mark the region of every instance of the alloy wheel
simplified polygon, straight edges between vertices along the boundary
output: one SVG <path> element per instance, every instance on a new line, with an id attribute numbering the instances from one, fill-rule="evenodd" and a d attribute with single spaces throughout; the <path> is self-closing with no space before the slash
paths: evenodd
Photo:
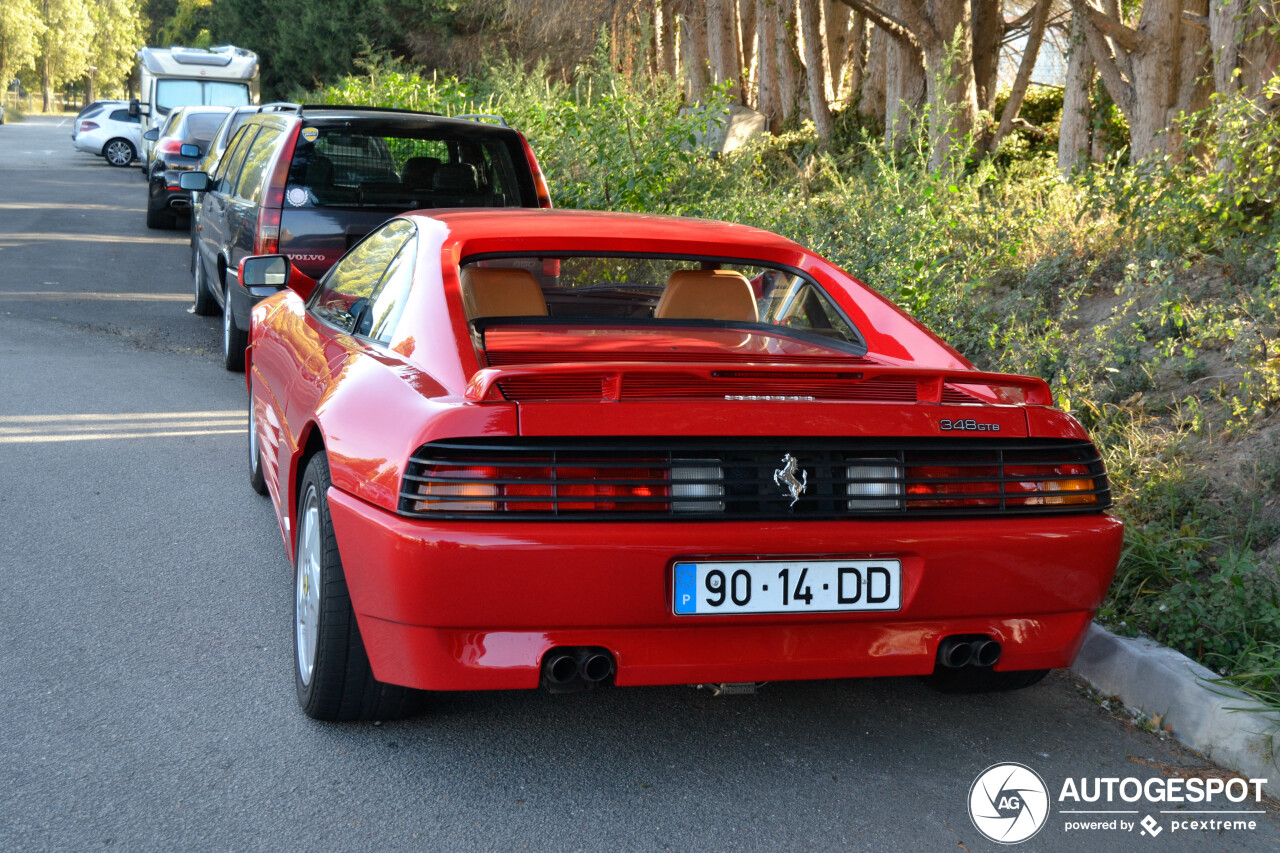
<path id="1" fill-rule="evenodd" d="M 295 627 L 298 673 L 301 683 L 305 686 L 309 685 L 314 671 L 319 632 L 318 622 L 320 606 L 321 556 L 320 516 L 317 491 L 313 487 L 308 490 L 301 517 L 302 521 L 298 542 L 295 599 Z"/>

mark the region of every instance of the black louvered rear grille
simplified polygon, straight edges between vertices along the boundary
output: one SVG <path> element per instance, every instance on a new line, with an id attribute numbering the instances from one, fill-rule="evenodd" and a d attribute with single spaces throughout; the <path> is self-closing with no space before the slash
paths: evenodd
<path id="1" fill-rule="evenodd" d="M 424 445 L 410 458 L 398 507 L 404 515 L 435 518 L 497 518 L 529 520 L 556 518 L 657 519 L 754 519 L 902 517 L 1094 513 L 1112 505 L 1104 465 L 1090 442 L 1069 440 L 889 439 L 832 441 L 807 438 L 725 441 L 645 438 L 623 442 L 574 439 L 442 441 Z"/>

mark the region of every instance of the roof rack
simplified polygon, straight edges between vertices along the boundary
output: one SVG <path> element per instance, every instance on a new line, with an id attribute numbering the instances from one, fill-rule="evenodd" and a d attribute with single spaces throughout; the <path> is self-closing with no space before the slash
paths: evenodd
<path id="1" fill-rule="evenodd" d="M 503 127 L 509 127 L 508 123 L 503 116 L 494 114 L 464 114 L 451 117 L 453 118 L 467 120 L 483 123 L 493 123 Z"/>

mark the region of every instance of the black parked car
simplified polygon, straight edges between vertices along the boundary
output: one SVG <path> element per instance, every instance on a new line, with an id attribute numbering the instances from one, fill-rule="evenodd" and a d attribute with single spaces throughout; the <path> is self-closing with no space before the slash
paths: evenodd
<path id="1" fill-rule="evenodd" d="M 306 275 L 319 279 L 354 244 L 392 215 L 420 208 L 465 207 L 550 207 L 550 198 L 534 155 L 523 135 L 506 126 L 411 111 L 341 106 L 275 105 L 246 120 L 212 173 L 196 171 L 180 175 L 180 186 L 201 193 L 201 215 L 195 230 L 194 313 L 208 316 L 223 308 L 223 354 L 227 370 L 242 370 L 251 306 L 276 289 L 253 294 L 238 282 L 238 262 L 248 255 L 284 253 Z"/>
<path id="2" fill-rule="evenodd" d="M 149 228 L 176 228 L 179 218 L 185 219 L 190 213 L 191 193 L 180 187 L 178 177 L 182 172 L 196 169 L 203 155 L 230 108 L 218 107 L 189 106 L 173 110 L 162 128 L 148 131 L 143 137 L 156 141 L 148 167 L 148 194 L 146 223 Z"/>

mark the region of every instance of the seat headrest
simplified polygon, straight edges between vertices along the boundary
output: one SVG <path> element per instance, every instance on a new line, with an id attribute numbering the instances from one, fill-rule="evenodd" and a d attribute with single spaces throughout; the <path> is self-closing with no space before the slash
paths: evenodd
<path id="1" fill-rule="evenodd" d="M 477 172 L 473 165 L 466 163 L 446 163 L 439 166 L 436 170 L 433 180 L 433 187 L 436 191 L 456 193 L 478 193 L 479 187 Z"/>
<path id="2" fill-rule="evenodd" d="M 680 270 L 671 275 L 654 314 L 657 319 L 700 319 L 751 322 L 758 322 L 759 318 L 757 305 L 751 285 L 743 275 L 733 270 Z"/>
<path id="3" fill-rule="evenodd" d="M 315 187 L 333 186 L 335 173 L 332 161 L 323 155 L 313 155 L 308 164 L 305 178 L 307 185 Z"/>
<path id="4" fill-rule="evenodd" d="M 460 284 L 464 304 L 468 320 L 486 317 L 532 316 L 548 316 L 548 310 L 540 287 L 533 274 L 526 270 L 513 268 L 468 267 L 462 271 Z"/>
<path id="5" fill-rule="evenodd" d="M 402 180 L 405 185 L 416 188 L 431 188 L 434 176 L 441 162 L 437 157 L 410 157 L 405 163 L 402 175 Z"/>

